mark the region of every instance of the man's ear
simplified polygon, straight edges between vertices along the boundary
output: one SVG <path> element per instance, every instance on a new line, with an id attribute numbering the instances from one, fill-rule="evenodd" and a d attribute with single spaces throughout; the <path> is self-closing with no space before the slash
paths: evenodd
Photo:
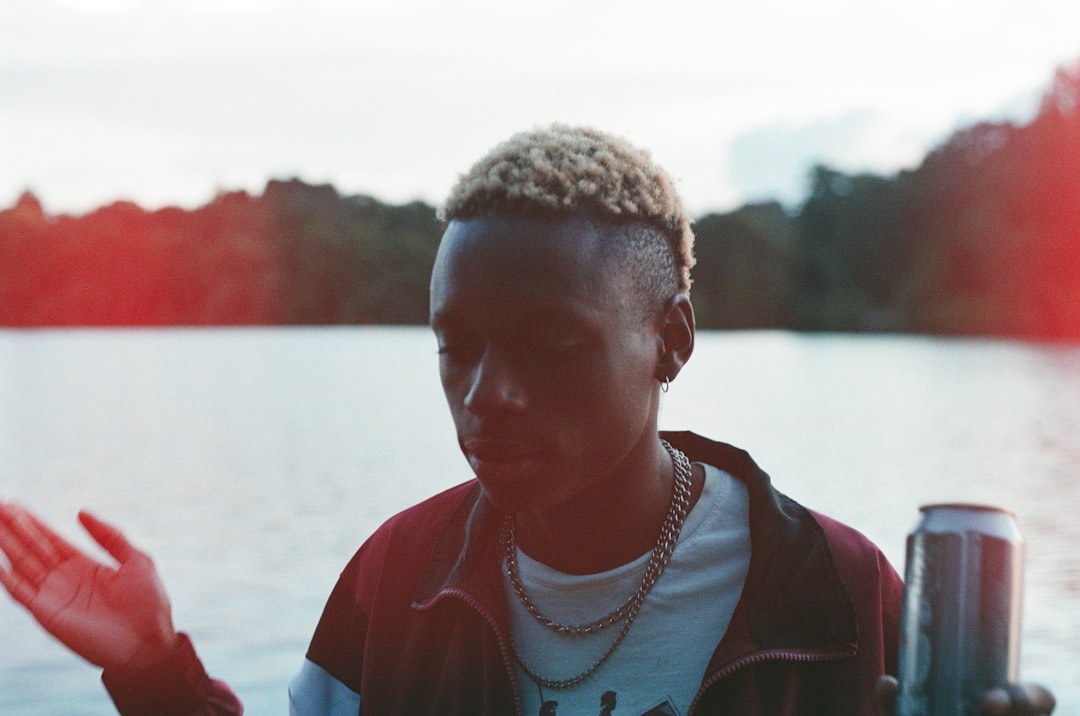
<path id="1" fill-rule="evenodd" d="M 696 326 L 693 308 L 687 293 L 681 292 L 671 298 L 665 305 L 660 317 L 658 344 L 657 380 L 662 383 L 674 380 L 689 359 L 693 351 Z"/>

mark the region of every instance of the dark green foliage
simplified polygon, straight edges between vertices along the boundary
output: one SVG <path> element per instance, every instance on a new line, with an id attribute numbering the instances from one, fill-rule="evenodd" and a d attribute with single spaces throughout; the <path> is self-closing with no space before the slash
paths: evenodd
<path id="1" fill-rule="evenodd" d="M 34 195 L 25 194 L 11 210 L 0 212 L 0 326 L 75 325 L 204 325 L 363 323 L 422 323 L 427 321 L 427 287 L 432 261 L 442 229 L 431 207 L 418 203 L 393 207 L 366 197 L 341 197 L 331 186 L 312 186 L 296 181 L 270 181 L 261 198 L 238 192 L 223 194 L 193 212 L 170 207 L 149 214 L 133 204 L 117 203 L 82 217 L 46 217 Z"/>
<path id="2" fill-rule="evenodd" d="M 890 178 L 845 175 L 822 166 L 813 169 L 810 192 L 797 217 L 794 284 L 796 327 L 813 330 L 871 330 L 1007 336 L 1041 340 L 1080 340 L 1080 64 L 1070 72 L 1059 70 L 1036 118 L 1027 126 L 981 123 L 960 131 L 927 156 L 919 168 Z"/>
<path id="3" fill-rule="evenodd" d="M 776 204 L 746 206 L 730 214 L 706 216 L 696 223 L 698 263 L 693 294 L 700 325 L 707 328 L 773 327 L 820 331 L 881 331 L 992 335 L 1044 340 L 1080 340 L 1080 65 L 1071 72 L 1059 70 L 1036 118 L 1028 126 L 983 123 L 961 130 L 927 156 L 919 168 L 890 177 L 846 174 L 822 165 L 811 170 L 808 197 L 791 218 Z"/>
<path id="4" fill-rule="evenodd" d="M 903 219 L 902 179 L 891 180 L 869 175 L 848 176 L 820 166 L 813 170 L 810 194 L 796 220 L 797 243 L 794 256 L 796 304 L 793 308 L 796 327 L 823 330 L 897 330 L 902 328 L 905 320 L 902 307 L 903 280 L 911 263 L 909 229 Z"/>
<path id="5" fill-rule="evenodd" d="M 710 214 L 694 224 L 697 264 L 692 272 L 695 280 L 692 291 L 698 325 L 705 328 L 746 329 L 788 327 L 793 323 L 790 308 L 792 300 L 790 277 L 793 245 L 792 222 L 778 202 L 745 206 L 734 212 L 722 215 Z"/>

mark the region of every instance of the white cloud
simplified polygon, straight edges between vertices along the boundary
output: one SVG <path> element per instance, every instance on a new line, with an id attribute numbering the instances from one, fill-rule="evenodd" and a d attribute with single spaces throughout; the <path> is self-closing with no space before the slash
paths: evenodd
<path id="1" fill-rule="evenodd" d="M 885 171 L 908 163 L 963 122 L 1023 109 L 1050 79 L 1054 65 L 1080 57 L 1080 3 L 1046 0 L 995 4 L 920 0 L 885 5 L 854 0 L 705 2 L 676 0 L 660 9 L 652 2 L 603 0 L 505 3 L 483 0 L 413 0 L 409 2 L 259 1 L 10 0 L 0 9 L 0 204 L 31 183 L 49 206 L 83 208 L 122 193 L 150 202 L 200 201 L 225 181 L 261 185 L 260 179 L 294 174 L 395 200 L 439 200 L 454 177 L 482 152 L 513 131 L 554 120 L 596 124 L 648 147 L 676 178 L 694 211 L 728 207 L 750 196 L 790 194 L 815 157 L 844 166 Z"/>

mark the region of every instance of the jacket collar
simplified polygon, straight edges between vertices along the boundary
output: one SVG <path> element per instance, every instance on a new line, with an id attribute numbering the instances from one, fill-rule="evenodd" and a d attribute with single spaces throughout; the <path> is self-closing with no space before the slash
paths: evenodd
<path id="1" fill-rule="evenodd" d="M 751 535 L 751 559 L 746 581 L 728 631 L 714 660 L 723 655 L 732 658 L 747 650 L 851 650 L 857 641 L 857 626 L 853 600 L 839 576 L 824 530 L 808 510 L 773 488 L 770 478 L 745 451 L 726 444 L 709 440 L 690 432 L 662 433 L 672 445 L 686 453 L 691 460 L 711 464 L 733 475 L 747 486 L 749 498 L 749 520 Z"/>
<path id="2" fill-rule="evenodd" d="M 474 480 L 458 507 L 437 536 L 430 563 L 421 580 L 416 594 L 415 603 L 427 603 L 447 590 L 464 590 L 482 598 L 482 602 L 489 605 L 502 600 L 493 600 L 488 592 L 491 573 L 499 574 L 494 567 L 498 564 L 497 546 L 502 514 L 484 498 L 480 483 Z"/>
<path id="3" fill-rule="evenodd" d="M 743 450 L 687 432 L 665 432 L 660 435 L 688 455 L 691 460 L 711 464 L 735 476 L 746 485 L 749 494 L 752 555 L 746 582 L 727 633 L 713 658 L 714 663 L 736 658 L 752 650 L 804 650 L 853 648 L 858 638 L 853 601 L 840 579 L 824 531 L 807 509 L 773 489 L 769 476 Z M 506 605 L 497 563 L 501 513 L 484 498 L 479 484 L 475 482 L 437 538 L 432 560 L 419 586 L 415 602 L 422 605 L 452 592 L 467 595 L 506 629 Z"/>

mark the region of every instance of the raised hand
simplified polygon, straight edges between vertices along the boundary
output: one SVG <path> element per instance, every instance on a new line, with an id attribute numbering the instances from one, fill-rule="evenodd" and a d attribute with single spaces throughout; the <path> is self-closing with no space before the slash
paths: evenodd
<path id="1" fill-rule="evenodd" d="M 92 538 L 116 560 L 116 566 L 104 564 L 90 557 L 66 541 L 27 510 L 0 502 L 0 549 L 7 558 L 9 566 L 6 571 L 0 563 L 0 583 L 14 599 L 24 606 L 47 631 L 86 660 L 105 669 L 136 669 L 150 665 L 164 657 L 175 644 L 177 636 L 172 624 L 170 603 L 151 559 L 128 542 L 120 531 L 85 512 L 80 512 L 79 520 Z"/>

